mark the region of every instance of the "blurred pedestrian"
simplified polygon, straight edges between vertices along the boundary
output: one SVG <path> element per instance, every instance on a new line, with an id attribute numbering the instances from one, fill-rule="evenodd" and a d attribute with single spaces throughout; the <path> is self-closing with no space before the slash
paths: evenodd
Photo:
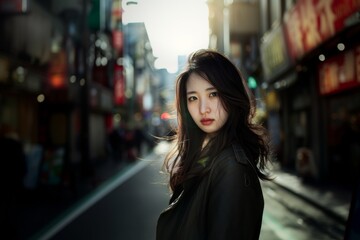
<path id="1" fill-rule="evenodd" d="M 9 125 L 3 124 L 0 128 L 0 143 L 1 165 L 1 172 L 0 177 L 1 181 L 1 190 L 5 190 L 13 198 L 18 197 L 24 189 L 23 183 L 26 172 L 26 166 L 25 155 L 22 142 L 20 140 L 15 130 Z"/>
<path id="2" fill-rule="evenodd" d="M 112 156 L 114 161 L 120 161 L 122 160 L 124 144 L 124 136 L 125 132 L 124 128 L 120 125 L 120 126 L 115 128 L 110 132 L 109 136 L 109 140 L 111 151 Z"/>
<path id="3" fill-rule="evenodd" d="M 270 158 L 270 150 L 267 134 L 264 128 L 253 121 L 255 110 L 254 100 L 241 74 L 232 62 L 221 54 L 211 50 L 200 50 L 190 55 L 185 71 L 178 76 L 176 88 L 176 104 L 178 119 L 178 125 L 175 148 L 165 159 L 164 166 L 170 177 L 169 183 L 172 194 L 169 207 L 160 214 L 157 225 L 157 240 L 180 239 L 193 240 L 210 239 L 258 239 L 260 234 L 264 204 L 261 186 L 259 180 L 270 180 L 271 178 L 266 172 L 266 165 Z"/>
<path id="4" fill-rule="evenodd" d="M 127 127 L 125 130 L 124 139 L 124 143 L 126 158 L 126 160 L 131 162 L 136 160 L 138 156 L 138 154 L 136 150 L 135 133 L 133 126 L 127 126 Z"/>
<path id="5" fill-rule="evenodd" d="M 136 126 L 134 130 L 134 143 L 136 152 L 138 156 L 141 156 L 142 152 L 142 146 L 145 139 L 145 137 L 141 126 Z"/>
<path id="6" fill-rule="evenodd" d="M 143 129 L 143 119 L 141 113 L 137 113 L 135 114 L 134 131 L 134 145 L 137 156 L 141 156 L 142 154 L 142 150 L 143 144 L 145 141 L 145 135 Z"/>
<path id="7" fill-rule="evenodd" d="M 1 236 L 5 239 L 16 239 L 15 217 L 11 210 L 14 203 L 20 200 L 24 192 L 24 185 L 23 183 L 26 172 L 26 167 L 25 156 L 23 146 L 12 126 L 3 123 L 0 127 L 0 152 L 1 156 L 0 179 L 0 189 L 2 193 L 0 200 L 0 226 Z"/>
<path id="8" fill-rule="evenodd" d="M 310 149 L 306 147 L 301 147 L 297 149 L 296 158 L 296 168 L 297 172 L 301 178 L 305 183 L 310 183 L 317 179 L 317 169 L 314 160 L 313 154 L 311 150 L 312 149 Z"/>

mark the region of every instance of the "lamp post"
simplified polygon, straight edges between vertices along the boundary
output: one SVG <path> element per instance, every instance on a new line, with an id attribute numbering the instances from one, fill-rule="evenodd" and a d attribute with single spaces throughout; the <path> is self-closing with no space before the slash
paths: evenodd
<path id="1" fill-rule="evenodd" d="M 89 31 L 87 23 L 87 18 L 88 0 L 82 0 L 81 28 L 82 33 L 82 37 L 81 41 L 82 45 L 81 59 L 78 71 L 81 77 L 80 82 L 80 118 L 81 126 L 80 131 L 79 142 L 81 157 L 81 165 L 83 172 L 86 176 L 90 176 L 94 173 L 90 163 L 89 142 L 89 119 L 90 115 L 89 102 L 89 93 L 90 75 L 88 59 L 89 37 Z"/>

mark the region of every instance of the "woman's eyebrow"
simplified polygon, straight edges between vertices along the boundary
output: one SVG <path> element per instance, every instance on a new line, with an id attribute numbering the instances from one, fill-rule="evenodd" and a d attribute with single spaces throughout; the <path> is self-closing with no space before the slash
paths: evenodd
<path id="1" fill-rule="evenodd" d="M 188 90 L 187 95 L 191 94 L 195 94 L 197 92 L 195 91 L 189 91 Z"/>
<path id="2" fill-rule="evenodd" d="M 210 87 L 205 90 L 207 91 L 212 91 L 217 89 L 214 87 Z"/>
<path id="3" fill-rule="evenodd" d="M 208 87 L 210 88 L 206 88 L 205 91 L 212 91 L 217 89 L 214 87 Z M 196 91 L 189 91 L 187 92 L 188 96 L 190 94 L 194 94 L 198 92 Z"/>

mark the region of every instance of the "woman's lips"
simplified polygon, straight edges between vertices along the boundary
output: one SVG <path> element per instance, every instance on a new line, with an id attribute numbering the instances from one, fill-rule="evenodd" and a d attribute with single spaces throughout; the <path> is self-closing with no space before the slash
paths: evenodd
<path id="1" fill-rule="evenodd" d="M 204 118 L 202 119 L 200 120 L 202 121 L 200 121 L 202 125 L 207 126 L 211 124 L 213 124 L 211 123 L 215 120 L 214 119 Z"/>

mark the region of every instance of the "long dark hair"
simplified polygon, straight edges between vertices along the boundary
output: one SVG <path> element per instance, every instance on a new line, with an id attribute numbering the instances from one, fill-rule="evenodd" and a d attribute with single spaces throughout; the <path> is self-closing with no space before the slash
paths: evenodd
<path id="1" fill-rule="evenodd" d="M 194 176 L 198 176 L 204 174 L 208 169 L 202 168 L 198 171 L 193 171 L 195 163 L 203 157 L 208 157 L 210 160 L 227 147 L 234 143 L 240 144 L 244 150 L 246 155 L 256 168 L 257 174 L 260 179 L 265 180 L 271 179 L 265 172 L 266 164 L 270 156 L 270 149 L 266 130 L 260 125 L 252 121 L 255 114 L 256 108 L 255 100 L 245 81 L 237 67 L 227 58 L 223 55 L 215 51 L 202 49 L 195 52 L 189 56 L 187 65 L 183 72 L 177 77 L 175 106 L 177 113 L 178 126 L 176 132 L 175 140 L 176 142 L 175 149 L 166 156 L 164 166 L 167 171 L 170 175 L 170 188 L 173 190 L 187 179 Z M 217 89 L 221 101 L 228 114 L 228 119 L 225 124 L 215 137 L 210 140 L 204 149 L 202 149 L 203 142 L 206 134 L 196 125 L 189 113 L 186 100 L 186 84 L 189 77 L 192 73 L 196 73 L 206 80 Z"/>

